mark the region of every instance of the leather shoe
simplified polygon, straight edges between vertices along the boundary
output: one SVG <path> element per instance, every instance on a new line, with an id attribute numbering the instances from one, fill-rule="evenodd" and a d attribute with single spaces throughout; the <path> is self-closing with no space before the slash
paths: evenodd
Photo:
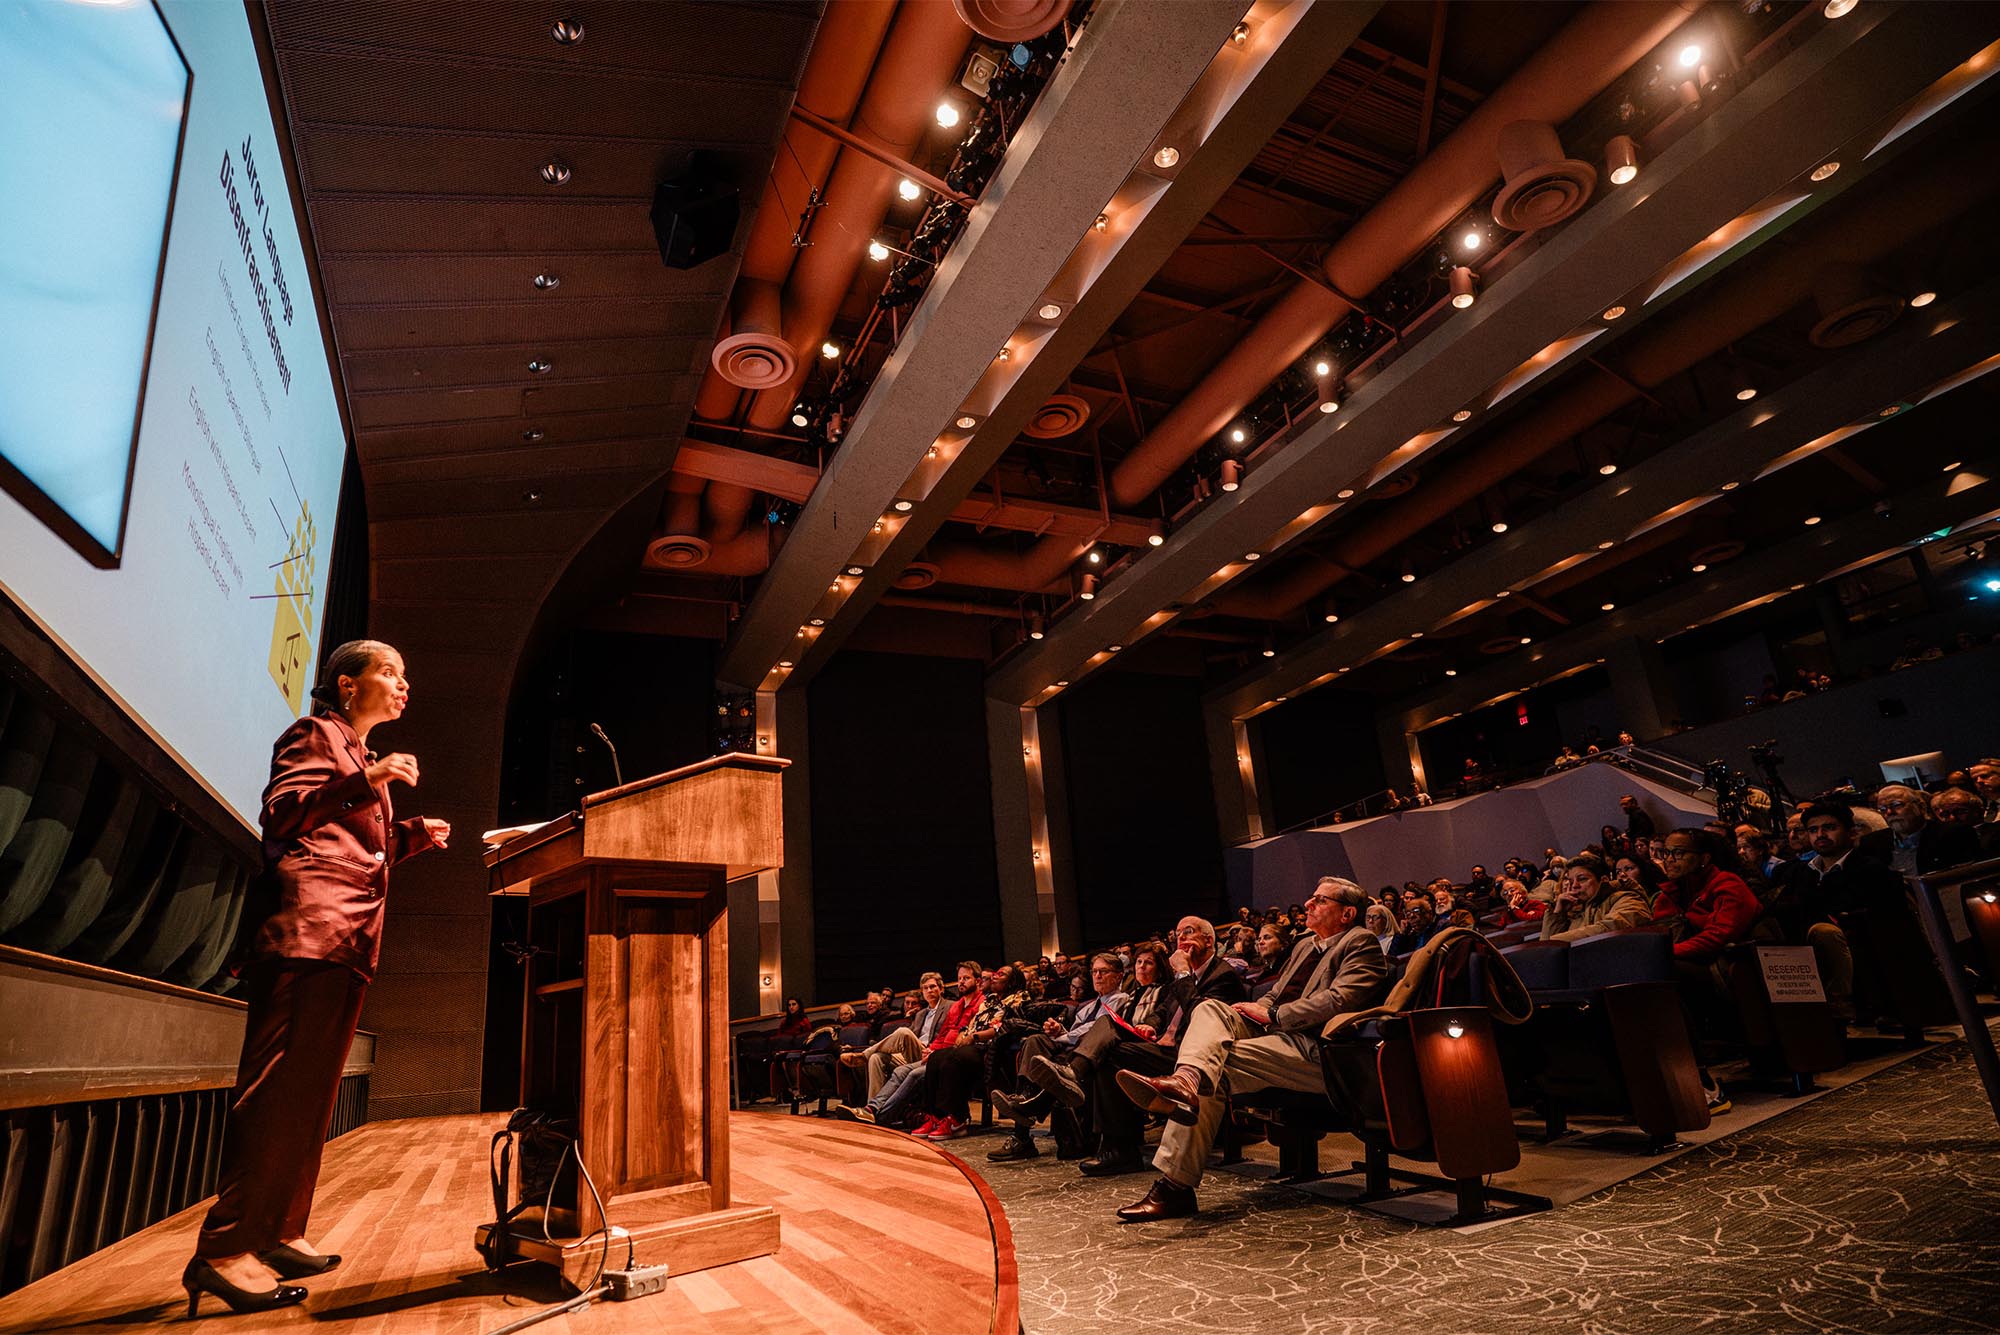
<path id="1" fill-rule="evenodd" d="M 310 1277 L 331 1271 L 339 1266 L 342 1258 L 337 1254 L 318 1255 L 282 1244 L 277 1247 L 258 1254 L 258 1259 L 282 1279 L 290 1280 Z"/>
<path id="2" fill-rule="evenodd" d="M 1123 1150 L 1117 1151 L 1101 1151 L 1097 1156 L 1085 1159 L 1077 1166 L 1083 1175 L 1093 1177 L 1113 1176 L 1141 1170 L 1145 1166 L 1140 1156 Z"/>
<path id="3" fill-rule="evenodd" d="M 1120 1220 L 1126 1222 L 1139 1222 L 1187 1217 L 1196 1213 L 1198 1209 L 1194 1190 L 1160 1176 L 1144 1198 L 1133 1204 L 1119 1209 L 1116 1213 Z"/>
<path id="4" fill-rule="evenodd" d="M 1172 1121 L 1182 1125 L 1194 1125 L 1199 1119 L 1201 1096 L 1195 1088 L 1191 1077 L 1183 1077 L 1179 1072 L 1163 1077 L 1147 1077 L 1130 1070 L 1119 1070 L 1116 1075 L 1117 1086 L 1132 1102 L 1147 1112 L 1164 1114 Z"/>
<path id="5" fill-rule="evenodd" d="M 991 1162 L 1006 1162 L 1032 1159 L 1039 1156 L 1039 1150 L 1028 1135 L 1016 1135 L 1010 1137 L 1002 1146 L 990 1152 L 987 1157 Z"/>
<path id="6" fill-rule="evenodd" d="M 1031 1125 L 1052 1109 L 1054 1100 L 1045 1091 L 1037 1090 L 1031 1095 L 1011 1094 L 996 1089 L 989 1095 L 995 1113 L 1018 1123 Z"/>
<path id="7" fill-rule="evenodd" d="M 1044 1056 L 1036 1055 L 1025 1064 L 1023 1074 L 1065 1107 L 1074 1109 L 1082 1105 L 1086 1097 L 1085 1091 L 1067 1066 L 1055 1062 Z"/>

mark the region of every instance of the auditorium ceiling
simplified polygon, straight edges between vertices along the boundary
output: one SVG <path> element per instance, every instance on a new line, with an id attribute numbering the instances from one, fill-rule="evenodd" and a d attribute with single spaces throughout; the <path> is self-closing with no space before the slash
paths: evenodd
<path id="1" fill-rule="evenodd" d="M 1236 718 L 1338 677 L 1390 698 L 1444 687 L 1448 669 L 1534 680 L 1551 642 L 1702 620 L 1686 603 L 1790 591 L 1751 587 L 1798 538 L 1915 542 L 1900 514 L 1971 518 L 1997 507 L 1975 487 L 1931 498 L 1995 391 L 1965 374 L 1996 351 L 1982 247 L 1996 124 L 1989 89 L 2000 17 L 1991 7 L 1797 4 L 1075 4 L 1037 35 L 969 4 L 979 36 L 946 4 L 779 4 L 576 7 L 577 41 L 525 7 L 272 4 L 270 17 L 367 484 L 377 620 L 505 672 L 538 617 L 719 639 L 727 682 L 796 688 L 845 645 L 982 658 L 993 696 L 1026 705 L 1121 665 L 1196 673 Z M 745 205 L 731 254 L 684 271 L 660 263 L 646 209 L 654 182 L 696 148 L 724 159 Z"/>

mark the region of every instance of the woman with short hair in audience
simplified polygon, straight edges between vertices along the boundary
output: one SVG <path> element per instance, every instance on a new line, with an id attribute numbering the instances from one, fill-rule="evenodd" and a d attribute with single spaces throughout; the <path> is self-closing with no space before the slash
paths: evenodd
<path id="1" fill-rule="evenodd" d="M 1495 927 L 1501 929 L 1517 925 L 1540 921 L 1548 909 L 1547 903 L 1534 899 L 1522 881 L 1517 878 L 1505 878 L 1497 884 L 1504 902 Z"/>
<path id="2" fill-rule="evenodd" d="M 1364 924 L 1370 932 L 1374 932 L 1386 955 L 1390 943 L 1396 931 L 1396 922 L 1394 917 L 1386 906 L 1380 903 L 1369 905 L 1364 914 Z"/>
<path id="3" fill-rule="evenodd" d="M 1581 853 L 1566 866 L 1562 888 L 1542 919 L 1541 940 L 1573 942 L 1608 933 L 1639 927 L 1651 920 L 1651 909 L 1646 899 L 1614 878 L 1601 858 Z"/>
<path id="4" fill-rule="evenodd" d="M 1260 928 L 1256 939 L 1255 956 L 1251 970 L 1244 978 L 1254 999 L 1275 983 L 1288 957 L 1291 947 L 1290 932 L 1274 920 Z"/>
<path id="5" fill-rule="evenodd" d="M 1613 865 L 1613 875 L 1619 882 L 1640 895 L 1650 907 L 1655 904 L 1664 883 L 1664 875 L 1658 865 L 1642 854 L 1627 853 L 1616 859 Z"/>
<path id="6" fill-rule="evenodd" d="M 1171 962 L 1172 951 L 1162 940 L 1152 940 L 1141 945 L 1135 953 L 1132 975 L 1125 989 L 1128 998 L 1123 1017 L 1136 1028 L 1154 1030 L 1166 1004 L 1166 990 L 1175 977 Z"/>

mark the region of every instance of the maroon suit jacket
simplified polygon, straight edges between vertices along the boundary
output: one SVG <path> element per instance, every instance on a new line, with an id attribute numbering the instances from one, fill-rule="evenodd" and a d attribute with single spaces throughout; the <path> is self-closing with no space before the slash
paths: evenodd
<path id="1" fill-rule="evenodd" d="M 371 979 L 378 961 L 390 865 L 435 846 L 421 818 L 395 821 L 387 784 L 371 787 L 364 774 L 368 753 L 343 716 L 329 711 L 302 718 L 287 729 L 275 744 L 270 780 L 262 798 L 263 893 L 270 912 L 251 941 L 253 958 L 315 959 L 344 964 Z"/>

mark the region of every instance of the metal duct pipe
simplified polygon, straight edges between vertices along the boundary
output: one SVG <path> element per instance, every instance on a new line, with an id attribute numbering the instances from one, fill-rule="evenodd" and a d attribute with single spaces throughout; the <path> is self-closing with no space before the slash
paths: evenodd
<path id="1" fill-rule="evenodd" d="M 1441 144 L 1327 250 L 1322 263 L 1330 287 L 1357 299 L 1373 291 L 1486 191 L 1500 172 L 1499 155 L 1503 131 L 1516 121 L 1564 122 L 1672 33 L 1697 5 L 1659 2 L 1609 3 L 1601 0 L 1585 9 L 1484 102 Z M 1131 509 L 1150 495 L 1280 373 L 1308 351 L 1350 307 L 1318 284 L 1301 280 L 1111 472 L 1112 505 Z"/>
<path id="2" fill-rule="evenodd" d="M 790 242 L 806 199 L 825 182 L 840 148 L 833 140 L 794 119 L 788 122 L 751 227 L 738 285 L 755 282 L 780 288 L 790 273 L 797 252 Z M 853 116 L 897 8 L 897 0 L 845 0 L 827 7 L 801 79 L 795 105 L 842 126 Z M 709 420 L 727 419 L 736 406 L 739 389 L 712 368 L 705 377 L 695 403 L 696 416 Z"/>
<path id="3" fill-rule="evenodd" d="M 932 559 L 939 568 L 939 582 L 1023 592 L 1057 591 L 1050 588 L 1064 581 L 1067 569 L 1093 545 L 1091 540 L 1052 535 L 1021 554 L 986 551 L 975 545 L 938 542 L 931 544 Z"/>
<path id="4" fill-rule="evenodd" d="M 1967 171 L 1966 164 L 2000 151 L 2000 137 L 1990 133 L 1971 145 L 1958 141 L 1942 146 L 1915 176 L 1871 182 L 1863 199 L 1816 216 L 1801 226 L 1795 244 L 1779 244 L 1753 258 L 1754 268 L 1730 286 L 1690 302 L 1687 308 L 1632 337 L 1618 363 L 1623 376 L 1594 370 L 1488 441 L 1453 455 L 1449 468 L 1430 471 L 1423 484 L 1335 541 L 1323 554 L 1331 567 L 1301 566 L 1263 591 L 1251 591 L 1217 600 L 1217 611 L 1262 619 L 1282 619 L 1342 577 L 1389 553 L 1427 526 L 1662 383 L 1781 316 L 1813 295 L 1823 276 L 1833 266 L 1866 266 L 1979 204 L 2000 188 L 2000 175 Z"/>
<path id="5" fill-rule="evenodd" d="M 797 257 L 784 288 L 784 338 L 801 355 L 796 370 L 783 384 L 760 392 L 747 413 L 750 426 L 772 430 L 786 421 L 809 367 L 863 261 L 866 247 L 883 223 L 900 177 L 893 169 L 857 151 L 843 151 L 834 164 L 825 189 L 825 205 L 812 225 L 811 244 Z M 849 129 L 901 160 L 912 156 L 931 121 L 938 92 L 953 83 L 972 35 L 947 4 L 906 2 L 900 9 Z"/>

